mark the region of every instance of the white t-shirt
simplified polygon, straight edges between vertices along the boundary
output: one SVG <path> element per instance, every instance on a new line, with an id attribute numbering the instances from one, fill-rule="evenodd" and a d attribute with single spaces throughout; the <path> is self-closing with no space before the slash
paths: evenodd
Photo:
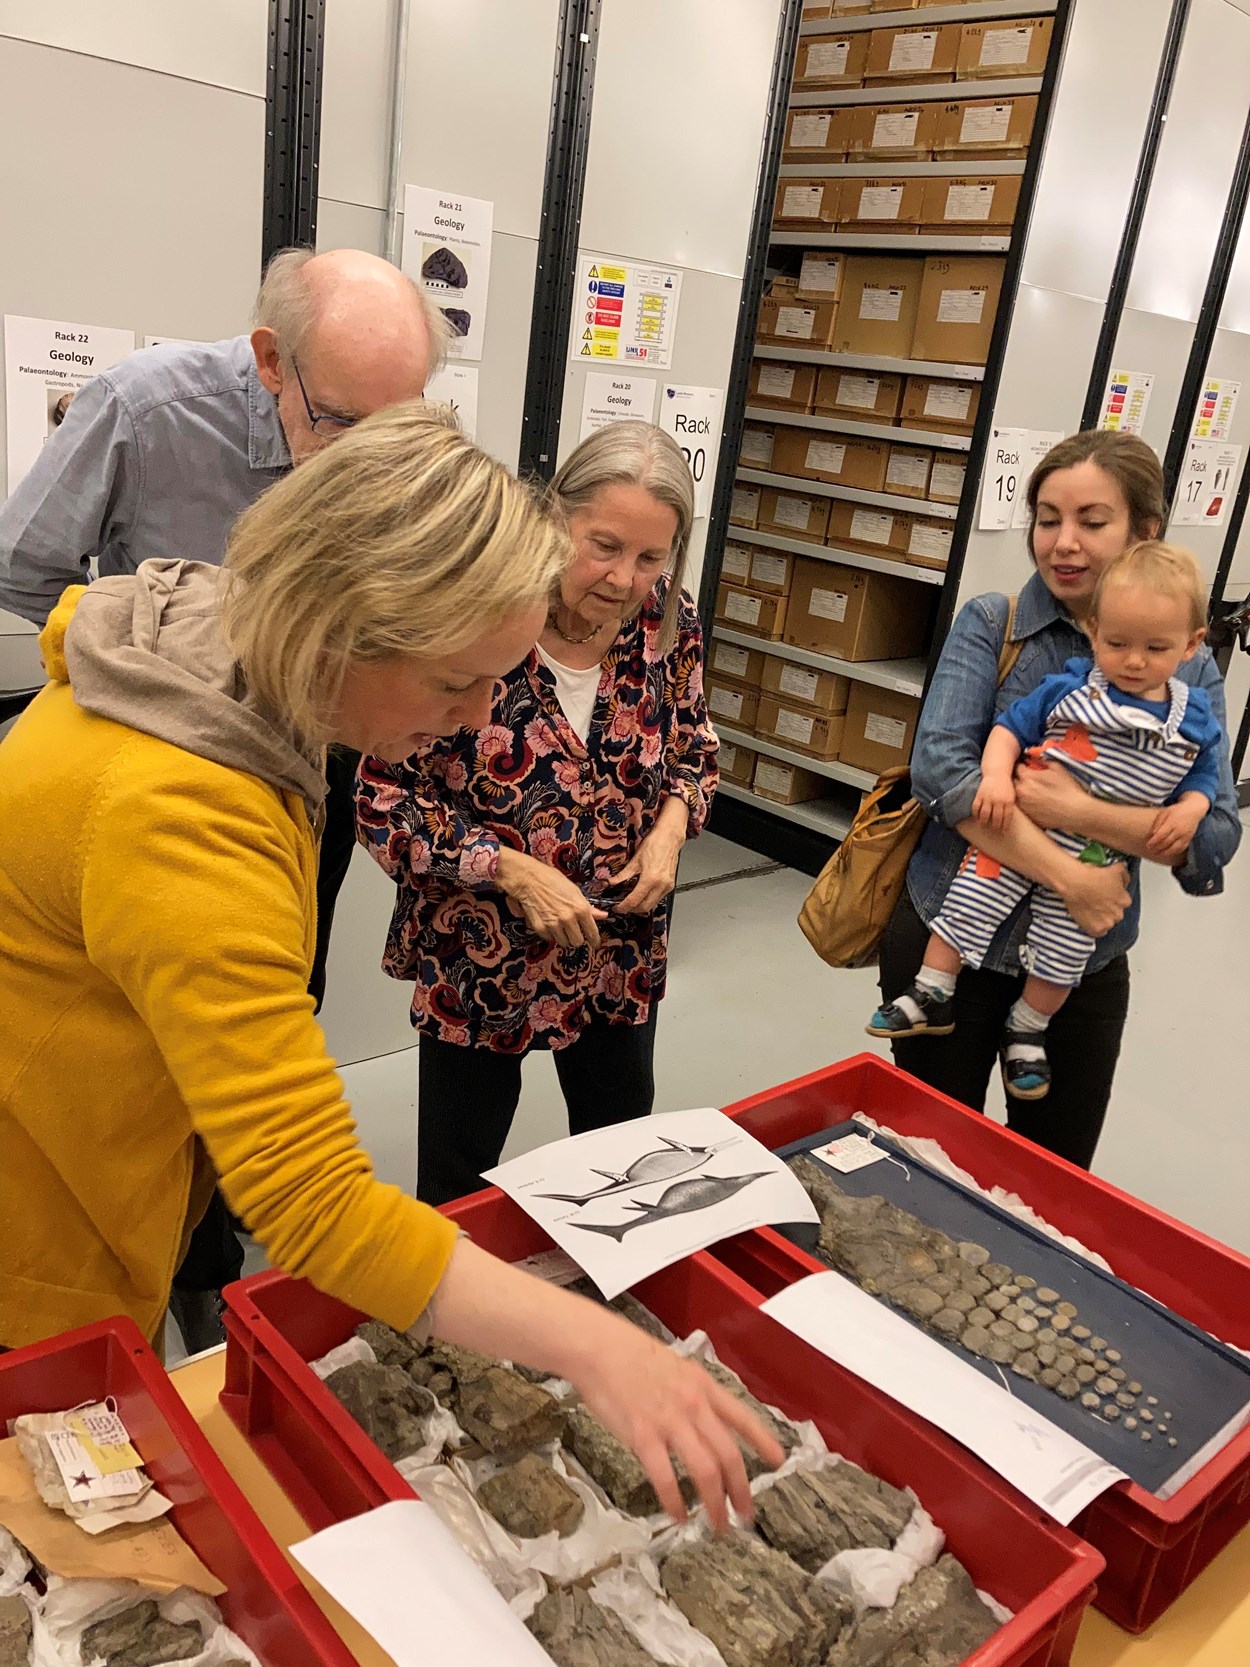
<path id="1" fill-rule="evenodd" d="M 540 645 L 537 649 L 540 660 L 552 673 L 560 706 L 568 722 L 583 743 L 587 742 L 603 668 L 599 662 L 587 669 L 570 668 L 553 659 Z"/>

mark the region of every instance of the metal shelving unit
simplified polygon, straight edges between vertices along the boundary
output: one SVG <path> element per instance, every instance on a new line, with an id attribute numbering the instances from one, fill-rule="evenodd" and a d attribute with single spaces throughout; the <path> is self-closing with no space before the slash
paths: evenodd
<path id="1" fill-rule="evenodd" d="M 954 22 L 969 23 L 1023 16 L 1051 15 L 1056 11 L 1056 0 L 975 0 L 968 3 L 929 6 L 918 12 L 914 9 L 855 15 L 840 19 L 815 19 L 800 24 L 800 35 L 849 34 L 884 28 L 906 28 Z"/>
<path id="2" fill-rule="evenodd" d="M 879 355 L 840 354 L 827 350 L 756 345 L 753 351 L 754 358 L 812 364 L 828 368 L 879 370 L 901 374 L 912 374 L 952 380 L 984 380 L 986 367 L 896 358 Z"/>
<path id="3" fill-rule="evenodd" d="M 967 452 L 970 447 L 970 437 L 927 430 L 912 429 L 890 424 L 865 422 L 855 419 L 811 413 L 772 410 L 761 406 L 748 406 L 744 413 L 745 420 L 843 433 L 856 437 L 888 440 L 892 442 Z"/>
<path id="4" fill-rule="evenodd" d="M 714 625 L 714 635 L 718 639 L 776 656 L 820 670 L 828 671 L 908 695 L 919 697 L 923 689 L 926 666 L 925 660 L 914 658 L 869 662 L 848 662 L 835 657 L 731 629 L 718 622 Z M 859 771 L 859 786 L 871 786 L 874 779 Z"/>
<path id="5" fill-rule="evenodd" d="M 778 745 L 771 741 L 714 721 L 713 727 L 722 740 L 733 745 L 742 746 L 776 760 L 806 768 L 814 773 L 865 791 L 874 785 L 876 778 L 871 773 L 838 762 L 818 759 L 797 750 Z"/>
<path id="6" fill-rule="evenodd" d="M 789 109 L 842 105 L 868 105 L 962 99 L 991 99 L 1038 94 L 1042 91 L 1043 77 L 1014 77 L 991 80 L 948 81 L 902 86 L 888 85 L 863 88 L 834 88 L 792 93 Z M 887 160 L 878 165 L 887 172 L 892 164 Z M 917 13 L 909 16 L 914 24 Z"/>
<path id="7" fill-rule="evenodd" d="M 979 236 L 975 234 L 950 236 L 924 235 L 911 235 L 903 233 L 863 233 L 780 231 L 774 233 L 771 241 L 775 246 L 793 247 L 916 253 L 1004 253 L 1010 249 L 1010 238 L 1005 236 Z"/>
<path id="8" fill-rule="evenodd" d="M 852 162 L 807 164 L 799 163 L 784 163 L 780 169 L 780 178 L 877 178 L 887 171 L 890 177 L 907 178 L 961 177 L 974 173 L 978 177 L 1017 176 L 1022 174 L 1026 165 L 1022 159 L 1008 159 L 999 161 L 973 161 Z"/>
<path id="9" fill-rule="evenodd" d="M 918 566 L 905 560 L 874 556 L 833 546 L 822 545 L 731 524 L 729 538 L 792 554 L 906 578 L 940 587 L 946 580 L 945 569 Z"/>
<path id="10" fill-rule="evenodd" d="M 849 831 L 854 816 L 851 812 L 840 807 L 834 799 L 819 799 L 793 805 L 785 805 L 756 794 L 748 788 L 722 780 L 718 790 L 720 794 L 757 807 L 771 814 L 817 833 L 835 842 L 842 840 Z"/>
<path id="11" fill-rule="evenodd" d="M 920 512 L 937 519 L 955 520 L 957 513 L 955 506 L 919 498 L 841 486 L 785 474 L 780 474 L 739 465 L 734 478 L 744 482 L 770 487 L 789 492 L 800 491 L 807 494 L 912 514 Z"/>

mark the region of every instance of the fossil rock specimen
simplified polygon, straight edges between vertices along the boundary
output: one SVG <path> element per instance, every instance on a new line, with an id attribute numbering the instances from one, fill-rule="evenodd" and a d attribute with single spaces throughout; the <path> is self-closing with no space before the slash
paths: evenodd
<path id="1" fill-rule="evenodd" d="M 132 1606 L 119 1614 L 88 1627 L 82 1635 L 80 1654 L 85 1667 L 103 1658 L 108 1667 L 158 1667 L 162 1664 L 190 1659 L 204 1652 L 205 1640 L 202 1628 L 195 1621 L 180 1625 L 163 1620 L 156 1601 L 148 1599 Z"/>
<path id="2" fill-rule="evenodd" d="M 792 1424 L 775 1414 L 752 1394 L 736 1373 L 718 1362 L 712 1361 L 703 1363 L 713 1379 L 754 1413 L 778 1442 L 787 1455 L 797 1444 L 799 1439 L 798 1432 Z M 740 1443 L 749 1476 L 753 1478 L 769 1469 L 756 1454 Z"/>
<path id="3" fill-rule="evenodd" d="M 902 1591 L 891 1610 L 869 1610 L 838 1642 L 828 1657 L 827 1667 L 957 1667 L 996 1631 L 998 1623 L 978 1598 L 966 1570 L 947 1553 L 932 1567 L 921 1570 Z"/>
<path id="4" fill-rule="evenodd" d="M 562 1427 L 562 1408 L 550 1393 L 507 1368 L 491 1365 L 481 1375 L 458 1381 L 453 1403 L 455 1414 L 466 1433 L 492 1455 L 502 1455 L 540 1447 L 558 1438 Z"/>
<path id="5" fill-rule="evenodd" d="M 641 1460 L 583 1407 L 572 1407 L 565 1410 L 565 1442 L 587 1471 L 619 1509 L 633 1516 L 649 1516 L 662 1508 Z M 677 1475 L 683 1498 L 689 1503 L 694 1499 L 694 1486 L 678 1465 Z"/>
<path id="6" fill-rule="evenodd" d="M 477 1491 L 477 1500 L 509 1532 L 521 1538 L 536 1538 L 553 1531 L 565 1538 L 577 1528 L 584 1514 L 584 1502 L 552 1466 L 533 1453 L 500 1470 L 481 1484 Z"/>
<path id="7" fill-rule="evenodd" d="M 599 1604 L 581 1587 L 554 1588 L 538 1604 L 527 1622 L 529 1629 L 559 1667 L 656 1667 L 655 1659 L 642 1647 L 627 1626 L 614 1612 Z"/>
<path id="8" fill-rule="evenodd" d="M 419 1345 L 409 1336 L 379 1321 L 369 1320 L 356 1327 L 355 1336 L 372 1349 L 379 1363 L 396 1366 L 409 1372 L 421 1353 Z"/>
<path id="9" fill-rule="evenodd" d="M 29 1611 L 24 1601 L 17 1596 L 0 1599 L 0 1667 L 26 1667 L 29 1657 L 32 1629 Z"/>
<path id="10" fill-rule="evenodd" d="M 393 1463 L 419 1450 L 425 1443 L 426 1419 L 436 1404 L 432 1394 L 417 1385 L 400 1366 L 360 1362 L 341 1368 L 326 1379 L 326 1385 L 357 1423 Z"/>

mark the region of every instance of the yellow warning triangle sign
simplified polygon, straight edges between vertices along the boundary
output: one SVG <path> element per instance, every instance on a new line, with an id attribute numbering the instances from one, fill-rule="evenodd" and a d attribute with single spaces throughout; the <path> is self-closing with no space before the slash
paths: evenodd
<path id="1" fill-rule="evenodd" d="M 597 279 L 599 276 L 599 270 L 596 264 L 591 266 L 588 276 L 592 279 Z"/>
<path id="2" fill-rule="evenodd" d="M 583 334 L 583 340 L 586 341 L 594 339 L 591 329 L 587 328 Z"/>
<path id="3" fill-rule="evenodd" d="M 591 356 L 591 351 L 589 345 L 583 345 L 581 352 L 581 356 Z"/>

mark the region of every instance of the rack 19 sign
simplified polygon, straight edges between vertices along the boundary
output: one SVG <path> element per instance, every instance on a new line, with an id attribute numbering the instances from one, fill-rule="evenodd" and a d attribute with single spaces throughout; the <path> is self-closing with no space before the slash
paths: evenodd
<path id="1" fill-rule="evenodd" d="M 1061 432 L 996 427 L 992 429 L 983 479 L 978 527 L 981 531 L 1004 530 L 1028 526 L 1027 484 L 1032 471 L 1054 444 L 1063 437 Z"/>
<path id="2" fill-rule="evenodd" d="M 721 389 L 665 383 L 662 387 L 658 425 L 674 437 L 690 467 L 695 486 L 695 517 L 708 515 L 721 433 L 723 394 Z"/>

